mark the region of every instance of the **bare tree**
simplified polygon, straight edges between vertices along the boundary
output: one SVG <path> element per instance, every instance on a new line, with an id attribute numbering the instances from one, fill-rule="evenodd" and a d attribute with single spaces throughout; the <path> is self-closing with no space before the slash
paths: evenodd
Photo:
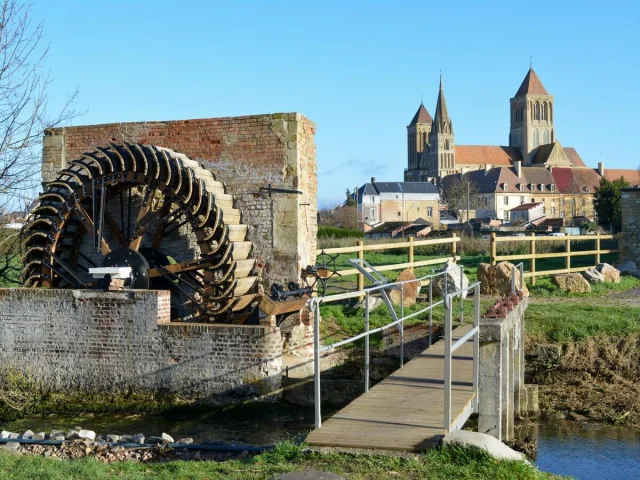
<path id="1" fill-rule="evenodd" d="M 467 208 L 470 212 L 481 207 L 481 197 L 479 188 L 468 176 L 464 175 L 460 176 L 456 175 L 446 179 L 443 185 L 442 194 L 442 200 L 447 206 L 447 210 L 458 218 L 466 217 Z"/>
<path id="2" fill-rule="evenodd" d="M 48 53 L 48 46 L 43 43 L 44 22 L 33 23 L 31 16 L 31 4 L 13 0 L 0 0 L 0 211 L 11 209 L 24 209 L 27 202 L 33 200 L 39 188 L 41 141 L 45 129 L 61 125 L 76 115 L 71 107 L 78 92 L 73 92 L 56 115 L 50 116 L 47 110 L 48 101 L 47 88 L 51 81 L 49 73 L 44 69 L 43 61 Z M 15 257 L 8 260 L 6 256 L 0 260 L 0 275 L 4 274 L 11 265 L 16 268 Z"/>

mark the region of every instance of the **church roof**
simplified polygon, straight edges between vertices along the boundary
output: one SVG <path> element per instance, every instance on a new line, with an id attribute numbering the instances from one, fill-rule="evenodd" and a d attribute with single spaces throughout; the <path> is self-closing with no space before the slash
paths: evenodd
<path id="1" fill-rule="evenodd" d="M 449 133 L 453 133 L 453 131 L 444 94 L 442 82 L 442 76 L 440 79 L 440 85 L 436 108 L 434 119 L 434 129 L 438 132 L 444 132 L 444 124 L 449 124 L 450 129 Z"/>
<path id="2" fill-rule="evenodd" d="M 536 148 L 533 163 L 538 164 L 546 164 L 555 148 L 562 149 L 567 158 L 571 167 L 585 167 L 585 163 L 575 149 L 571 147 L 563 147 L 557 139 L 555 142 L 541 145 Z"/>
<path id="3" fill-rule="evenodd" d="M 456 164 L 463 165 L 467 164 L 482 165 L 511 166 L 513 161 L 522 160 L 522 156 L 519 147 L 496 146 L 474 145 L 455 145 Z"/>
<path id="4" fill-rule="evenodd" d="M 604 169 L 604 177 L 608 179 L 606 180 L 613 181 L 623 176 L 632 186 L 640 185 L 640 171 L 633 169 Z"/>
<path id="5" fill-rule="evenodd" d="M 427 110 L 421 102 L 421 104 L 409 125 L 415 125 L 419 123 L 421 124 L 424 123 L 431 124 L 433 120 Z"/>
<path id="6" fill-rule="evenodd" d="M 531 66 L 527 73 L 515 96 L 522 96 L 528 94 L 534 94 L 549 95 L 538 76 L 535 72 Z"/>

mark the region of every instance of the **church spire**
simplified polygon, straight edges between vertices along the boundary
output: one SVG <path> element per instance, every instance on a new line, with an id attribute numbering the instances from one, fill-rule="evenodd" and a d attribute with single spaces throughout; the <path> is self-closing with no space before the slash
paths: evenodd
<path id="1" fill-rule="evenodd" d="M 440 84 L 434 120 L 433 123 L 435 128 L 433 129 L 438 133 L 453 133 L 452 124 L 449 115 L 444 94 L 442 80 L 442 75 L 440 75 Z"/>

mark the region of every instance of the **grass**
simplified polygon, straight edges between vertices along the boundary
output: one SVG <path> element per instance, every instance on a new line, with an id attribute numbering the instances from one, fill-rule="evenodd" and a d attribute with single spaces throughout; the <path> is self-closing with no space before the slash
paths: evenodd
<path id="1" fill-rule="evenodd" d="M 483 452 L 459 447 L 447 447 L 437 450 L 431 450 L 422 455 L 407 457 L 355 454 L 310 452 L 291 442 L 280 443 L 273 451 L 247 459 L 221 462 L 211 461 L 171 461 L 163 463 L 147 463 L 119 462 L 105 464 L 91 458 L 85 458 L 72 461 L 63 461 L 35 456 L 16 456 L 0 453 L 0 470 L 3 479 L 19 478 L 57 480 L 91 479 L 96 480 L 109 478 L 174 480 L 185 479 L 195 480 L 234 479 L 250 480 L 268 479 L 282 473 L 313 470 L 328 471 L 345 476 L 350 479 L 475 479 L 480 478 L 533 480 L 558 477 L 543 473 L 525 462 L 497 461 Z"/>

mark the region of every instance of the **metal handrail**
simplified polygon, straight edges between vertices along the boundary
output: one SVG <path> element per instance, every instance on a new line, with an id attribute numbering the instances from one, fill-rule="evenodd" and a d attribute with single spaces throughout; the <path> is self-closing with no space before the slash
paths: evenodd
<path id="1" fill-rule="evenodd" d="M 449 282 L 445 282 L 445 292 L 442 300 L 434 303 L 432 285 L 435 278 L 447 273 L 447 271 L 426 275 L 420 278 L 377 285 L 359 291 L 322 297 L 315 297 L 309 300 L 308 309 L 314 313 L 314 384 L 315 422 L 316 428 L 321 428 L 320 354 L 365 337 L 364 386 L 365 393 L 369 391 L 370 349 L 370 335 L 398 325 L 400 333 L 400 367 L 402 368 L 404 360 L 404 321 L 429 311 L 429 346 L 432 346 L 432 313 L 434 308 L 443 304 L 446 310 L 445 327 L 445 336 L 449 336 L 444 350 L 449 346 L 449 353 L 445 357 L 445 362 L 448 366 L 449 377 L 448 390 L 445 386 L 445 423 L 447 416 L 447 397 L 448 399 L 448 414 L 450 418 L 451 374 L 451 353 L 461 346 L 466 341 L 474 335 L 474 400 L 473 409 L 477 412 L 477 367 L 479 347 L 479 330 L 478 326 L 480 306 L 479 299 L 480 287 L 479 281 L 468 287 L 462 287 L 463 269 L 461 264 L 461 289 L 454 292 L 447 292 Z M 333 302 L 350 298 L 356 298 L 365 296 L 365 312 L 364 325 L 365 331 L 361 333 L 327 346 L 320 347 L 319 317 L 320 304 Z M 399 285 L 401 294 L 400 307 L 400 318 L 396 316 L 395 311 L 391 312 L 395 320 L 380 327 L 370 330 L 369 304 L 370 294 L 382 290 L 397 289 Z M 450 338 L 451 334 L 452 301 L 456 296 L 460 296 L 460 323 L 463 323 L 463 306 L 464 298 L 463 294 L 473 289 L 475 293 L 475 301 L 474 328 L 454 345 L 452 351 Z M 404 311 L 404 285 L 413 282 L 420 282 L 429 278 L 429 306 L 405 316 Z M 445 428 L 449 431 L 450 420 Z"/>
<path id="2" fill-rule="evenodd" d="M 511 286 L 511 294 L 515 294 L 517 289 L 516 288 L 516 270 L 520 270 L 520 288 L 521 290 L 524 284 L 524 266 L 523 262 L 518 263 L 520 264 L 515 265 L 512 271 Z"/>

